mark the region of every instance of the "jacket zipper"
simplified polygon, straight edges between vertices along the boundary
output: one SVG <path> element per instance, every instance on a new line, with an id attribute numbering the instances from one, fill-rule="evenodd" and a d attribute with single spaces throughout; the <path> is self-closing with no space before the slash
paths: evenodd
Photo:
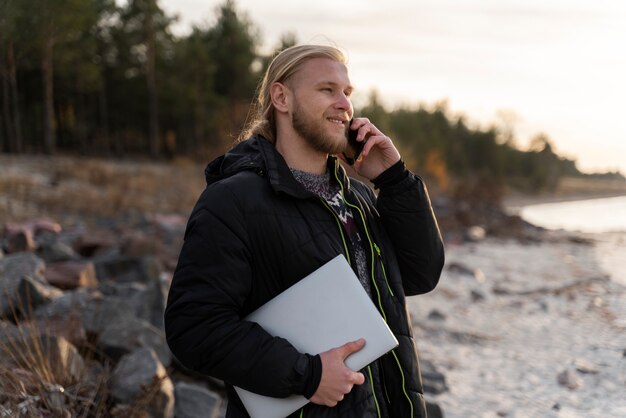
<path id="1" fill-rule="evenodd" d="M 373 243 L 374 248 L 378 256 L 382 270 L 383 274 L 383 276 L 387 285 L 389 291 L 392 297 L 395 297 L 394 293 L 390 286 L 389 282 L 387 278 L 386 272 L 380 248 L 378 246 L 376 243 Z"/>
<path id="2" fill-rule="evenodd" d="M 341 237 L 343 242 L 344 248 L 349 265 L 353 265 L 350 261 L 350 255 L 344 233 L 343 228 L 338 217 L 335 212 L 328 204 L 325 200 L 320 198 L 325 207 L 329 210 L 335 219 L 337 223 Z M 370 366 L 367 366 L 368 373 L 370 378 L 370 382 L 372 390 L 372 394 L 374 399 L 378 417 L 381 418 L 380 407 L 376 396 L 371 368 Z M 304 408 L 300 412 L 300 418 L 303 418 Z M 343 195 L 343 187 L 342 189 L 342 197 Z M 345 202 L 345 196 L 344 199 Z"/>
<path id="3" fill-rule="evenodd" d="M 346 198 L 343 184 L 339 178 L 338 173 L 338 161 L 335 161 L 335 169 L 334 171 L 335 177 L 340 186 L 342 196 L 346 205 L 357 210 L 361 218 L 371 250 L 371 257 L 372 261 L 371 270 L 371 278 L 377 293 L 379 308 L 386 324 L 387 320 L 381 300 L 381 294 L 375 279 L 374 262 L 374 246 L 376 245 L 372 240 L 368 230 L 364 215 L 359 207 L 348 202 Z M 404 373 L 394 349 L 391 352 L 395 360 L 401 375 L 403 393 L 409 403 L 411 412 L 410 416 L 413 416 L 414 409 L 413 404 L 406 390 Z M 387 281 L 386 274 L 384 274 L 385 280 L 387 283 L 388 288 L 389 284 Z M 380 257 L 380 252 L 377 253 Z M 375 393 L 373 394 L 376 400 Z"/>

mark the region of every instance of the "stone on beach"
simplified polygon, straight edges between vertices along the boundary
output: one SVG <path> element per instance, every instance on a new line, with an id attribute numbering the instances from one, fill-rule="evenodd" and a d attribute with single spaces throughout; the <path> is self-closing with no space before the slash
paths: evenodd
<path id="1" fill-rule="evenodd" d="M 37 247 L 36 239 L 37 235 L 45 233 L 51 233 L 58 234 L 62 229 L 58 223 L 45 219 L 37 219 L 32 221 L 23 223 L 6 223 L 4 226 L 4 234 L 7 240 L 8 253 L 27 252 L 33 252 Z"/>
<path id="2" fill-rule="evenodd" d="M 61 241 L 55 236 L 48 237 L 46 234 L 46 238 L 38 239 L 36 254 L 48 264 L 63 261 L 76 260 L 80 258 L 80 257 L 71 246 L 66 243 Z"/>
<path id="3" fill-rule="evenodd" d="M 80 235 L 74 244 L 74 247 L 77 253 L 84 257 L 93 257 L 103 253 L 113 248 L 117 245 L 117 240 L 115 235 L 110 230 L 91 230 Z"/>
<path id="4" fill-rule="evenodd" d="M 147 403 L 147 411 L 153 418 L 174 418 L 174 387 L 164 367 L 153 350 L 144 347 L 136 350 L 122 357 L 112 373 L 110 384 L 110 391 L 113 398 L 122 404 L 133 405 L 143 398 Z"/>
<path id="5" fill-rule="evenodd" d="M 9 253 L 28 252 L 33 252 L 36 248 L 36 243 L 34 239 L 32 231 L 27 229 L 21 229 L 8 235 L 7 249 Z"/>
<path id="6" fill-rule="evenodd" d="M 423 386 L 424 392 L 436 395 L 446 392 L 448 389 L 445 376 L 439 371 L 431 361 L 425 359 L 421 359 L 420 364 L 421 371 L 423 380 Z"/>
<path id="7" fill-rule="evenodd" d="M 184 382 L 179 382 L 175 384 L 175 418 L 200 418 L 198 417 L 215 418 L 219 413 L 221 402 L 220 397 L 203 386 Z"/>
<path id="8" fill-rule="evenodd" d="M 117 282 L 135 282 L 146 283 L 159 281 L 159 275 L 161 268 L 157 260 L 153 257 L 136 257 L 122 255 L 118 256 L 106 257 L 95 259 L 95 265 L 97 277 L 100 281 L 110 280 Z"/>
<path id="9" fill-rule="evenodd" d="M 61 289 L 74 289 L 80 287 L 96 287 L 98 283 L 96 276 L 94 264 L 88 261 L 63 261 L 49 264 L 44 271 L 44 278 L 52 285 Z"/>
<path id="10" fill-rule="evenodd" d="M 155 281 L 151 283 L 143 283 L 135 282 L 125 283 L 107 282 L 102 284 L 99 289 L 104 294 L 107 299 L 114 298 L 125 301 L 134 307 L 134 313 L 137 317 L 145 320 L 149 322 L 160 330 L 164 330 L 163 315 L 167 295 L 166 291 L 160 283 Z"/>
<path id="11" fill-rule="evenodd" d="M 19 302 L 19 294 L 20 284 L 25 277 L 29 278 L 33 281 L 45 287 L 47 284 L 43 278 L 43 274 L 45 267 L 44 262 L 32 253 L 15 253 L 0 259 L 0 317 L 10 315 L 20 309 Z"/>
<path id="12" fill-rule="evenodd" d="M 99 337 L 98 346 L 108 356 L 114 359 L 120 358 L 121 356 L 139 348 L 150 348 L 156 353 L 161 363 L 167 366 L 171 363 L 171 355 L 166 343 L 164 334 L 149 323 L 143 320 L 131 316 L 124 317 L 104 328 Z"/>
<path id="13" fill-rule="evenodd" d="M 576 374 L 576 372 L 570 369 L 568 369 L 558 374 L 557 379 L 558 383 L 563 386 L 567 387 L 568 389 L 573 390 L 580 388 L 583 384 L 583 380 Z"/>
<path id="14" fill-rule="evenodd" d="M 34 308 L 47 303 L 52 300 L 62 296 L 62 291 L 54 287 L 27 276 L 21 278 L 18 287 L 17 293 L 13 305 L 20 311 L 22 315 L 29 316 Z"/>

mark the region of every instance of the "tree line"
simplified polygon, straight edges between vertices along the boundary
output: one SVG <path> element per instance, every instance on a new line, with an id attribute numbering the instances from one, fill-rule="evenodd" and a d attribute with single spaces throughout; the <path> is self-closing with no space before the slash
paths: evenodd
<path id="1" fill-rule="evenodd" d="M 121 5 L 112 0 L 0 0 L 0 152 L 54 154 L 59 151 L 113 156 L 146 155 L 153 157 L 188 155 L 203 159 L 210 158 L 230 146 L 245 122 L 258 80 L 272 56 L 258 53 L 261 32 L 248 17 L 237 9 L 234 0 L 227 0 L 215 9 L 214 23 L 193 27 L 188 35 L 174 36 L 171 30 L 176 18 L 164 12 L 157 0 L 129 0 Z M 462 118 L 449 117 L 444 106 L 426 107 L 403 107 L 390 111 L 384 108 L 373 91 L 367 104 L 357 112 L 373 119 L 398 142 L 410 166 L 422 168 L 445 189 L 452 179 L 463 178 L 533 190 L 550 189 L 562 175 L 581 175 L 574 162 L 555 154 L 548 138 L 539 134 L 530 151 L 522 152 L 515 146 L 512 132 L 505 136 L 495 128 L 487 130 L 471 129 Z M 293 35 L 285 34 L 273 52 L 297 43 Z"/>

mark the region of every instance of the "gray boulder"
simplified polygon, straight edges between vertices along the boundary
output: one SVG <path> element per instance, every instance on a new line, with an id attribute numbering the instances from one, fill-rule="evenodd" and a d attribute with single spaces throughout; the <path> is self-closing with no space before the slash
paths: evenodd
<path id="1" fill-rule="evenodd" d="M 99 288 L 102 293 L 108 298 L 116 298 L 124 301 L 134 307 L 134 312 L 137 317 L 146 320 L 159 329 L 163 331 L 164 329 L 163 317 L 167 295 L 159 282 L 143 283 L 136 282 L 132 283 L 124 283 L 108 282 L 102 284 Z"/>
<path id="2" fill-rule="evenodd" d="M 174 418 L 174 387 L 165 370 L 154 351 L 148 348 L 141 348 L 122 357 L 112 373 L 110 384 L 110 392 L 114 400 L 120 403 L 130 405 L 145 405 L 146 412 L 155 418 Z"/>
<path id="3" fill-rule="evenodd" d="M 54 287 L 27 276 L 24 276 L 19 282 L 14 302 L 16 306 L 21 307 L 22 313 L 27 316 L 31 316 L 35 308 L 39 306 L 47 303 L 63 295 L 62 291 Z"/>
<path id="4" fill-rule="evenodd" d="M 33 235 L 33 231 L 29 229 L 25 228 L 20 229 L 15 231 L 10 232 L 8 236 L 8 241 L 7 248 L 9 253 L 28 252 L 33 252 L 36 248 L 36 244 Z"/>
<path id="5" fill-rule="evenodd" d="M 154 257 L 149 256 L 143 257 L 121 256 L 112 256 L 94 259 L 97 279 L 103 281 L 109 280 L 117 282 L 138 282 L 142 283 L 159 282 L 159 277 L 161 269 L 160 265 Z"/>
<path id="6" fill-rule="evenodd" d="M 87 332 L 95 334 L 100 334 L 105 329 L 113 324 L 120 323 L 127 318 L 134 317 L 135 308 L 127 301 L 122 299 L 103 296 L 101 293 L 97 292 L 88 301 L 87 305 L 82 310 L 82 315 L 81 319 Z"/>
<path id="7" fill-rule="evenodd" d="M 219 414 L 221 403 L 222 402 L 220 396 L 199 385 L 182 382 L 175 383 L 175 414 L 176 418 L 216 418 Z"/>
<path id="8" fill-rule="evenodd" d="M 445 377 L 442 373 L 437 370 L 433 363 L 428 360 L 420 359 L 420 365 L 423 383 L 423 388 L 424 392 L 429 393 L 435 395 L 443 393 L 448 390 Z"/>
<path id="9" fill-rule="evenodd" d="M 8 315 L 17 310 L 23 310 L 26 306 L 18 306 L 19 287 L 23 278 L 27 277 L 43 285 L 48 285 L 43 278 L 43 272 L 45 268 L 44 262 L 32 253 L 19 253 L 12 254 L 0 259 L 0 317 Z"/>
<path id="10" fill-rule="evenodd" d="M 93 263 L 86 261 L 62 261 L 49 264 L 44 272 L 44 276 L 48 283 L 60 289 L 74 289 L 80 287 L 96 287 L 98 283 L 95 270 Z"/>
<path id="11" fill-rule="evenodd" d="M 442 418 L 444 417 L 443 412 L 440 406 L 436 403 L 426 401 L 426 405 L 427 415 L 430 418 Z"/>
<path id="12" fill-rule="evenodd" d="M 35 316 L 40 319 L 66 317 L 72 315 L 78 315 L 82 324 L 87 332 L 95 334 L 99 334 L 105 327 L 125 316 L 133 315 L 133 307 L 126 302 L 114 300 L 108 300 L 98 291 L 94 289 L 82 288 L 77 289 L 64 292 L 62 296 L 39 308 L 35 312 Z"/>
<path id="13" fill-rule="evenodd" d="M 74 250 L 69 243 L 64 240 L 65 236 L 55 233 L 49 232 L 45 232 L 38 235 L 36 238 L 37 247 L 36 254 L 47 263 L 52 263 L 62 261 L 66 261 L 79 259 L 80 257 Z"/>
<path id="14" fill-rule="evenodd" d="M 171 355 L 165 339 L 164 333 L 159 330 L 146 321 L 130 316 L 126 316 L 117 321 L 110 324 L 99 334 L 98 347 L 106 354 L 113 359 L 117 359 L 126 354 L 143 347 L 152 349 L 157 355 L 161 363 L 167 366 L 171 363 Z"/>

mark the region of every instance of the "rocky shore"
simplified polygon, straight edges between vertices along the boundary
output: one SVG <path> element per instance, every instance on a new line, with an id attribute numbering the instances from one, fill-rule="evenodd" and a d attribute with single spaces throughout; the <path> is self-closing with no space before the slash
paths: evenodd
<path id="1" fill-rule="evenodd" d="M 225 414 L 224 383 L 186 370 L 172 358 L 164 338 L 163 313 L 169 286 L 182 240 L 186 219 L 179 216 L 155 215 L 138 224 L 127 226 L 111 222 L 88 228 L 80 225 L 67 228 L 51 220 L 41 219 L 23 223 L 7 223 L 0 239 L 0 345 L 0 417 L 119 417 L 188 418 L 221 417 Z M 438 371 L 434 363 L 424 359 L 424 382 L 427 393 L 436 394 L 446 390 L 445 376 Z M 435 402 L 428 404 L 433 417 L 442 416 L 441 408 Z"/>
<path id="2" fill-rule="evenodd" d="M 174 216 L 154 216 L 132 229 L 110 224 L 91 229 L 78 226 L 66 229 L 51 220 L 37 220 L 26 223 L 5 225 L 2 246 L 4 254 L 0 259 L 0 417 L 140 417 L 218 417 L 222 402 L 219 383 L 195 376 L 175 364 L 164 339 L 163 313 L 166 294 L 181 242 L 185 219 Z"/>

